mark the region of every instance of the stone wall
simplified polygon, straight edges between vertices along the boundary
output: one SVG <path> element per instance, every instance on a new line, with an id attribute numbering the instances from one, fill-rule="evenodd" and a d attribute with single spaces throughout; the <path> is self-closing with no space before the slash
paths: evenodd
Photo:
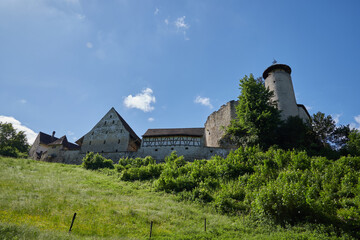
<path id="1" fill-rule="evenodd" d="M 81 153 L 94 152 L 102 152 L 106 153 L 113 152 L 118 152 L 127 151 L 128 149 L 130 139 L 130 135 L 123 125 L 121 121 L 116 114 L 115 110 L 111 109 L 95 126 L 92 130 L 85 135 L 81 147 Z"/>
<path id="2" fill-rule="evenodd" d="M 218 155 L 224 157 L 226 157 L 230 151 L 229 149 L 214 148 L 210 147 L 192 146 L 164 146 L 160 147 L 144 147 L 140 148 L 136 155 L 136 156 L 141 157 L 151 156 L 159 162 L 164 161 L 165 157 L 170 155 L 175 150 L 178 156 L 184 156 L 184 159 L 188 161 L 192 161 L 196 159 L 209 159 L 213 156 Z"/>
<path id="3" fill-rule="evenodd" d="M 225 128 L 230 125 L 231 121 L 231 120 L 236 118 L 236 106 L 238 102 L 234 100 L 233 100 L 221 106 L 219 110 L 214 112 L 208 117 L 206 122 L 205 125 L 205 146 L 210 147 L 221 147 L 219 143 L 219 140 L 224 136 L 225 132 Z"/>

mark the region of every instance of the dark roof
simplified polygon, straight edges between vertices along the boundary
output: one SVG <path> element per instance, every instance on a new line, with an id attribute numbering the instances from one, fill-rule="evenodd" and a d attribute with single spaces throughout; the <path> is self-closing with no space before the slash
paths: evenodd
<path id="1" fill-rule="evenodd" d="M 264 71 L 263 75 L 263 79 L 266 79 L 267 78 L 269 73 L 274 70 L 277 69 L 282 69 L 288 73 L 291 74 L 291 69 L 288 65 L 282 64 L 274 64 L 270 66 Z"/>
<path id="2" fill-rule="evenodd" d="M 117 111 L 113 108 L 115 112 L 121 121 L 126 130 L 129 132 L 131 137 L 136 140 L 141 141 L 141 140 L 133 130 L 121 116 Z"/>
<path id="3" fill-rule="evenodd" d="M 143 136 L 144 137 L 152 137 L 171 136 L 191 136 L 202 137 L 204 134 L 204 128 L 173 128 L 169 129 L 148 129 Z"/>
<path id="4" fill-rule="evenodd" d="M 68 142 L 66 135 L 63 136 L 55 141 L 47 145 L 50 145 L 48 146 L 58 145 L 62 145 L 67 148 L 71 150 L 79 149 L 79 146 L 75 144 Z"/>
<path id="5" fill-rule="evenodd" d="M 53 137 L 52 136 L 42 132 L 39 132 L 40 140 L 40 144 L 48 144 L 58 139 L 59 138 Z"/>

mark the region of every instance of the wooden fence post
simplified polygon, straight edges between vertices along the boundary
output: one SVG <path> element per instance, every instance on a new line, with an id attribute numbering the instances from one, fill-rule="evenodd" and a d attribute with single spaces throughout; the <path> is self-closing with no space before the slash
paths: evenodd
<path id="1" fill-rule="evenodd" d="M 76 217 L 76 213 L 74 213 L 72 220 L 71 227 L 70 225 L 69 234 L 71 232 L 74 221 Z"/>
<path id="2" fill-rule="evenodd" d="M 151 239 L 152 233 L 153 221 L 151 221 L 150 226 L 150 237 Z"/>

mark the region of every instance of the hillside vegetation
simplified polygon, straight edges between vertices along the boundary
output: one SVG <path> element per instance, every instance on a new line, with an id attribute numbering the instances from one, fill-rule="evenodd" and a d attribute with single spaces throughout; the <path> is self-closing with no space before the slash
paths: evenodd
<path id="1" fill-rule="evenodd" d="M 0 158 L 0 239 L 149 239 L 150 221 L 153 221 L 152 239 L 353 239 L 358 238 L 357 232 L 359 224 L 359 175 L 360 159 L 350 157 L 332 161 L 321 158 L 308 158 L 305 153 L 288 152 L 273 150 L 263 153 L 255 148 L 240 149 L 225 159 L 216 158 L 188 163 L 174 153 L 166 159 L 166 163 L 156 164 L 151 158 L 139 159 L 121 159 L 114 169 L 87 170 L 78 166 L 41 162 L 23 159 Z M 74 211 L 77 215 L 71 234 L 68 233 Z M 207 232 L 203 231 L 205 217 L 207 222 Z"/>

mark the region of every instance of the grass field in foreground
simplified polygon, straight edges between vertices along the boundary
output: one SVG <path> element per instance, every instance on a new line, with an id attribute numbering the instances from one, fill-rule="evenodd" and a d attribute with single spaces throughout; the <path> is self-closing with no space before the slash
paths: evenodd
<path id="1" fill-rule="evenodd" d="M 78 166 L 42 162 L 24 159 L 0 158 L 0 239 L 145 239 L 149 238 L 150 221 L 154 221 L 152 239 L 329 239 L 330 237 L 323 234 L 321 229 L 315 229 L 309 226 L 283 228 L 262 223 L 253 222 L 249 219 L 240 217 L 220 215 L 212 210 L 197 204 L 180 202 L 172 195 L 153 191 L 149 182 L 145 183 L 135 182 L 131 183 L 119 181 L 115 175 L 108 175 L 99 172 L 86 170 Z M 71 234 L 67 234 L 75 211 L 77 215 Z M 207 218 L 207 231 L 204 233 L 204 218 Z M 342 236 L 332 236 L 334 240 Z"/>

